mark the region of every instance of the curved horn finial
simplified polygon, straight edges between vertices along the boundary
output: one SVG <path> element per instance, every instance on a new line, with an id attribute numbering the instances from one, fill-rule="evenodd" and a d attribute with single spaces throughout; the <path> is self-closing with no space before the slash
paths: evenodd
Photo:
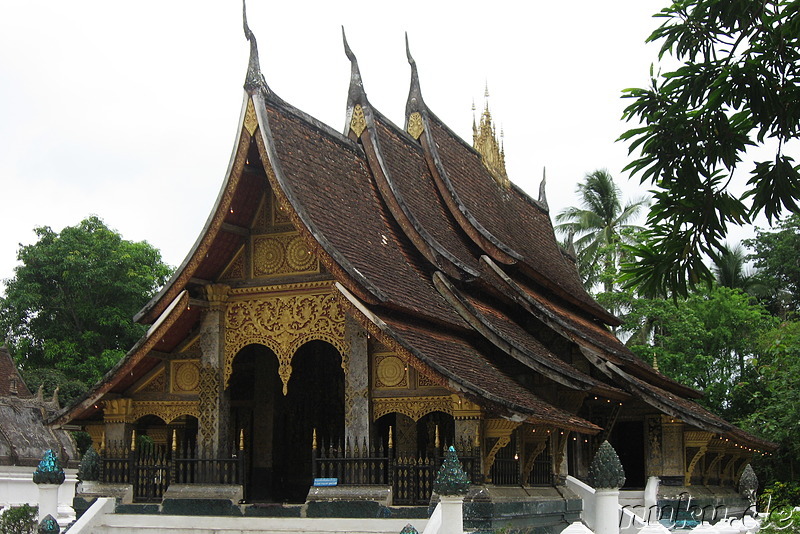
<path id="1" fill-rule="evenodd" d="M 411 68 L 411 77 L 409 93 L 406 108 L 406 118 L 414 112 L 419 111 L 424 107 L 421 91 L 417 66 L 415 61 L 410 52 L 408 33 L 406 31 L 405 35 L 406 53 L 409 64 Z"/>
<path id="2" fill-rule="evenodd" d="M 342 26 L 342 34 L 345 53 L 348 59 L 351 63 L 351 79 L 348 94 L 348 108 L 352 108 L 357 103 L 366 104 L 366 95 L 364 90 L 357 59 L 349 46 L 346 36 L 344 26 Z"/>
<path id="3" fill-rule="evenodd" d="M 247 22 L 246 7 L 246 0 L 243 0 L 243 28 L 245 36 L 250 45 L 250 55 L 247 73 L 244 86 L 247 91 L 252 91 L 258 88 L 267 88 L 266 83 L 261 73 L 256 39 Z"/>
<path id="4" fill-rule="evenodd" d="M 549 211 L 549 208 L 546 196 L 546 169 L 547 168 L 543 167 L 543 174 L 542 179 L 540 183 L 539 190 L 539 197 L 538 199 L 540 204 L 542 204 L 545 209 Z"/>

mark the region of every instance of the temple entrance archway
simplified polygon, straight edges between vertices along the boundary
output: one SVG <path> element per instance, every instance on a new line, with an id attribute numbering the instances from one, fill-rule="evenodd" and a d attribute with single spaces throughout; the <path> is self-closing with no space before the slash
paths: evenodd
<path id="1" fill-rule="evenodd" d="M 243 429 L 247 461 L 247 499 L 252 502 L 304 502 L 311 483 L 311 457 L 312 435 L 315 428 L 319 440 L 326 442 L 333 440 L 340 441 L 344 434 L 344 373 L 341 366 L 341 357 L 336 348 L 324 341 L 310 341 L 298 348 L 291 361 L 291 376 L 284 396 L 282 382 L 278 373 L 279 362 L 274 352 L 265 346 L 254 344 L 248 345 L 238 352 L 233 361 L 229 385 L 226 391 L 230 405 L 229 440 L 234 443 Z"/>

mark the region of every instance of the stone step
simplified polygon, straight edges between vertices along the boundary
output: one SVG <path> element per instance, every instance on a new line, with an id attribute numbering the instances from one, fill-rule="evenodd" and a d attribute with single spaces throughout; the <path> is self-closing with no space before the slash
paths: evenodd
<path id="1" fill-rule="evenodd" d="M 286 534 L 294 533 L 315 534 L 397 534 L 410 522 L 419 532 L 423 531 L 427 523 L 427 519 L 372 519 L 308 518 L 254 518 L 125 514 L 111 514 L 104 517 L 101 524 L 91 530 L 93 534 L 132 534 L 144 532 L 174 534 Z"/>

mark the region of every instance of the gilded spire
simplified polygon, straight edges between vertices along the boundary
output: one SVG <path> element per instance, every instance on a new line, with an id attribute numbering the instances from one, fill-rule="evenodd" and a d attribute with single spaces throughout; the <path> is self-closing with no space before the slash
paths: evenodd
<path id="1" fill-rule="evenodd" d="M 474 131 L 473 138 L 473 146 L 481 156 L 484 165 L 499 185 L 506 188 L 510 186 L 510 182 L 507 175 L 505 164 L 505 155 L 501 144 L 498 140 L 495 127 L 492 121 L 491 113 L 489 109 L 488 100 L 489 92 L 487 83 L 484 95 L 486 100 L 483 113 L 481 117 L 480 124 Z"/>

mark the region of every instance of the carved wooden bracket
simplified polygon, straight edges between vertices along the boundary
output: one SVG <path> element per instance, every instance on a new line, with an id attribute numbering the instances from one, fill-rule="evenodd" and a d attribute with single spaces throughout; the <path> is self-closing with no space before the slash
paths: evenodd
<path id="1" fill-rule="evenodd" d="M 705 455 L 713 436 L 710 432 L 700 431 L 688 431 L 684 433 L 684 444 L 686 448 L 698 448 L 687 467 L 684 477 L 684 486 L 690 486 L 693 473 L 698 463 Z"/>
<path id="2" fill-rule="evenodd" d="M 484 460 L 484 475 L 488 481 L 490 474 L 492 465 L 498 452 L 510 442 L 511 436 L 514 430 L 520 426 L 521 422 L 515 422 L 504 419 L 487 419 L 485 422 L 484 433 L 486 439 L 497 438 L 497 440 L 489 451 Z"/>

